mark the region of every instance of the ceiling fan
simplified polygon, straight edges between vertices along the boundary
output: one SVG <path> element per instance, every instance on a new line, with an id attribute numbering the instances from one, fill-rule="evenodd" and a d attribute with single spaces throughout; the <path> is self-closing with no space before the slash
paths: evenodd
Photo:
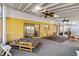
<path id="1" fill-rule="evenodd" d="M 65 22 L 69 22 L 69 20 L 66 20 L 64 17 L 64 20 L 61 21 Z"/>
<path id="2" fill-rule="evenodd" d="M 45 18 L 49 17 L 47 16 L 54 17 L 54 12 L 50 12 L 46 10 L 46 11 L 40 13 L 44 14 L 44 18 Z"/>

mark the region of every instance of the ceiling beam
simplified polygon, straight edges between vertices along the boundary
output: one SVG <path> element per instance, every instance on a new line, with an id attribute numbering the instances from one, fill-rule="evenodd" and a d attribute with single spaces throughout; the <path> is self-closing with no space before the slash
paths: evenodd
<path id="1" fill-rule="evenodd" d="M 77 14 L 75 13 L 75 14 L 71 14 L 71 15 L 67 14 L 66 15 L 62 15 L 60 17 L 66 18 L 65 17 L 69 17 L 70 18 L 70 17 L 79 16 L 79 14 Z M 75 15 L 76 14 L 76 15 Z M 75 19 L 74 19 L 75 20 Z"/>
<path id="2" fill-rule="evenodd" d="M 29 8 L 27 7 L 29 7 L 33 4 L 31 3 L 30 3 L 22 10 L 23 12 Z"/>
<path id="3" fill-rule="evenodd" d="M 38 11 L 41 11 L 50 7 L 52 7 L 58 4 L 59 3 L 53 3 L 55 4 L 51 4 L 45 7 Z"/>
<path id="4" fill-rule="evenodd" d="M 72 3 L 64 3 L 66 4 L 62 5 L 49 9 L 48 10 L 50 11 L 59 9 L 65 7 L 72 5 L 74 4 Z"/>
<path id="5" fill-rule="evenodd" d="M 34 7 L 39 6 L 41 6 L 46 3 L 41 3 L 37 5 Z M 27 11 L 25 12 L 31 12 L 29 11 L 33 10 L 33 8 Z"/>
<path id="6" fill-rule="evenodd" d="M 74 15 L 75 16 L 79 15 L 79 10 L 75 11 L 77 12 L 71 11 L 73 12 L 67 12 L 61 13 L 63 12 L 57 13 L 55 13 L 63 17 L 69 17 Z"/>
<path id="7" fill-rule="evenodd" d="M 69 12 L 71 11 L 67 12 L 63 12 L 66 14 L 74 14 L 74 15 L 79 14 L 79 9 L 74 11 Z M 75 14 L 75 13 L 76 13 L 77 14 Z"/>
<path id="8" fill-rule="evenodd" d="M 74 9 L 75 9 L 79 8 L 79 5 L 70 7 L 66 8 L 63 8 L 59 10 L 55 10 L 56 12 L 63 11 Z"/>
<path id="9" fill-rule="evenodd" d="M 38 5 L 41 6 L 46 3 L 42 3 Z"/>
<path id="10" fill-rule="evenodd" d="M 22 5 L 22 4 L 21 2 L 18 8 L 19 11 L 20 9 Z"/>
<path id="11" fill-rule="evenodd" d="M 59 13 L 65 13 L 74 12 L 79 11 L 79 8 L 75 9 L 72 9 L 64 11 L 56 12 Z"/>

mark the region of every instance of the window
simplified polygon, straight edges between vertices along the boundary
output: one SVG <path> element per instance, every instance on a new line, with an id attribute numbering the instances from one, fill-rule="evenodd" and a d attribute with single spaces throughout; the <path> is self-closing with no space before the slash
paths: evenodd
<path id="1" fill-rule="evenodd" d="M 49 30 L 49 25 L 45 24 L 45 30 Z"/>
<path id="2" fill-rule="evenodd" d="M 72 28 L 70 28 L 72 33 L 73 34 L 77 36 L 79 36 L 79 24 L 75 25 L 70 27 Z"/>

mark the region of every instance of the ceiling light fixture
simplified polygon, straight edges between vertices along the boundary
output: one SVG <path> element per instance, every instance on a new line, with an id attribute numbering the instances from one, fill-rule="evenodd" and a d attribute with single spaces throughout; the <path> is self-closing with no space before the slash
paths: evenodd
<path id="1" fill-rule="evenodd" d="M 34 9 L 38 10 L 42 9 L 38 6 Z"/>
<path id="2" fill-rule="evenodd" d="M 54 13 L 54 17 L 59 17 L 59 15 L 55 14 Z"/>
<path id="3" fill-rule="evenodd" d="M 41 8 L 38 6 L 37 6 L 31 11 L 38 13 L 38 12 Z"/>

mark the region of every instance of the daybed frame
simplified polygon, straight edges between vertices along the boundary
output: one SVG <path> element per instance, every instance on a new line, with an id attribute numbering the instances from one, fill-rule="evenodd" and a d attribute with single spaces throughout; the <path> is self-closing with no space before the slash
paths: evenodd
<path id="1" fill-rule="evenodd" d="M 39 42 L 40 43 L 38 39 L 34 39 L 29 42 L 27 41 L 19 41 L 18 44 L 16 44 L 10 43 L 10 45 L 18 46 L 19 48 L 19 50 L 25 50 L 31 52 L 33 51 L 33 47 L 34 49 L 37 45 L 38 47 Z"/>

